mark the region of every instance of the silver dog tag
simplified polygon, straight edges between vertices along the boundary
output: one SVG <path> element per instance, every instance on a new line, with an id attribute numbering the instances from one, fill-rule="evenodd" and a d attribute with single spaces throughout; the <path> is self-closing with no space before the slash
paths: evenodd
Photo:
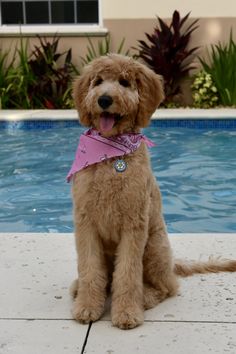
<path id="1" fill-rule="evenodd" d="M 122 159 L 119 159 L 114 162 L 114 167 L 117 172 L 123 172 L 125 171 L 127 167 L 127 163 Z"/>

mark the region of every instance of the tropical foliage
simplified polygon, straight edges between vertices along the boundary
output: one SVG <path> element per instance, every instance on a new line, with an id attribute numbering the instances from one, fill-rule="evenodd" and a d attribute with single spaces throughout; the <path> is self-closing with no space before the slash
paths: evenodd
<path id="1" fill-rule="evenodd" d="M 157 17 L 158 21 L 158 25 L 154 28 L 154 32 L 151 34 L 146 33 L 148 43 L 143 40 L 139 40 L 139 55 L 148 65 L 152 69 L 158 74 L 162 75 L 164 79 L 166 99 L 165 103 L 173 101 L 175 96 L 181 94 L 181 81 L 188 75 L 190 70 L 194 68 L 194 65 L 192 64 L 194 55 L 198 48 L 196 47 L 189 49 L 189 45 L 192 33 L 199 27 L 195 24 L 199 21 L 197 20 L 192 21 L 188 26 L 185 22 L 188 20 L 190 13 L 181 18 L 178 11 L 174 11 L 171 22 L 169 25 L 163 21 L 160 17 Z"/>
<path id="2" fill-rule="evenodd" d="M 58 37 L 54 37 L 52 42 L 49 42 L 45 39 L 39 38 L 40 46 L 36 46 L 28 63 L 30 69 L 33 74 L 35 79 L 28 92 L 33 92 L 30 97 L 32 103 L 34 100 L 34 96 L 39 97 L 44 93 L 43 104 L 46 108 L 57 108 L 62 106 L 70 106 L 71 88 L 71 83 L 74 75 L 78 73 L 75 67 L 72 63 L 72 56 L 71 49 L 65 52 L 61 53 L 58 52 L 58 45 L 59 39 Z M 39 101 L 34 103 L 39 105 Z"/>
<path id="3" fill-rule="evenodd" d="M 59 37 L 55 36 L 51 42 L 43 38 L 38 37 L 39 45 L 35 45 L 34 49 L 29 55 L 29 45 L 28 40 L 24 41 L 21 37 L 20 46 L 14 52 L 11 63 L 7 65 L 7 58 L 9 53 L 0 53 L 0 81 L 1 103 L 1 108 L 68 108 L 72 106 L 71 91 L 71 83 L 74 77 L 78 72 L 71 61 L 71 49 L 62 53 L 58 52 L 58 47 Z"/>
<path id="4" fill-rule="evenodd" d="M 231 31 L 229 40 L 227 44 L 220 43 L 216 45 L 211 45 L 211 53 L 208 52 L 208 59 L 206 60 L 200 58 L 200 61 L 206 73 L 210 74 L 217 90 L 219 95 L 219 104 L 226 106 L 236 106 L 236 69 L 235 71 L 236 63 L 236 44 L 233 40 L 232 31 Z"/>
<path id="5" fill-rule="evenodd" d="M 59 37 L 55 35 L 51 40 L 38 36 L 38 43 L 31 49 L 28 40 L 21 38 L 18 47 L 4 51 L 0 49 L 0 109 L 13 108 L 27 109 L 40 108 L 73 108 L 72 91 L 72 82 L 75 76 L 80 73 L 72 62 L 72 49 L 63 52 L 59 51 Z M 177 10 L 173 12 L 172 20 L 168 24 L 158 17 L 158 23 L 152 34 L 146 34 L 148 41 L 139 40 L 138 54 L 135 58 L 139 57 L 152 69 L 157 73 L 163 76 L 165 87 L 166 99 L 164 103 L 164 107 L 178 107 L 182 102 L 178 99 L 182 94 L 181 86 L 183 78 L 189 78 L 189 71 L 194 68 L 193 60 L 198 47 L 189 48 L 192 33 L 198 28 L 196 20 L 189 22 L 189 13 L 182 18 Z M 199 58 L 203 69 L 193 77 L 192 92 L 194 107 L 207 108 L 218 106 L 236 106 L 236 72 L 235 68 L 236 58 L 236 44 L 231 31 L 228 44 L 219 43 L 211 46 L 206 58 Z M 125 55 L 130 55 L 130 51 L 125 49 L 125 39 L 123 38 L 117 48 L 113 47 L 110 35 L 108 35 L 101 40 L 95 42 L 88 38 L 87 54 L 79 60 L 82 67 L 94 59 L 110 52 L 114 52 Z"/>

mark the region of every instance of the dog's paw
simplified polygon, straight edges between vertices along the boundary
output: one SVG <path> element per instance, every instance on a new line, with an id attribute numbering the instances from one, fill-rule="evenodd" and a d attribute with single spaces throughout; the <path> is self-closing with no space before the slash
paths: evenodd
<path id="1" fill-rule="evenodd" d="M 165 299 L 167 295 L 164 293 L 163 293 L 160 291 L 150 287 L 144 287 L 144 308 L 145 310 L 150 309 L 156 306 Z"/>
<path id="2" fill-rule="evenodd" d="M 86 324 L 90 323 L 91 321 L 94 322 L 98 320 L 102 315 L 103 311 L 103 308 L 99 307 L 91 306 L 93 305 L 88 306 L 84 306 L 75 302 L 72 312 L 73 318 L 81 323 Z"/>
<path id="3" fill-rule="evenodd" d="M 172 280 L 165 284 L 164 283 L 158 284 L 157 283 L 155 288 L 146 284 L 144 284 L 143 293 L 143 302 L 144 308 L 145 310 L 150 309 L 156 306 L 161 302 L 167 298 L 173 296 L 177 294 L 178 287 L 178 283 L 175 277 Z"/>
<path id="4" fill-rule="evenodd" d="M 130 310 L 132 309 L 127 309 L 127 310 L 120 312 L 113 312 L 112 317 L 112 321 L 113 325 L 121 329 L 131 329 L 136 327 L 142 324 L 144 319 L 143 312 L 143 311 L 139 309 L 135 311 Z"/>

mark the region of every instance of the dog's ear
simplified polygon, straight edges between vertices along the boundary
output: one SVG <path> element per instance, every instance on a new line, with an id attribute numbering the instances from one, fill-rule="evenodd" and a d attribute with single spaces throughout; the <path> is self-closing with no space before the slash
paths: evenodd
<path id="1" fill-rule="evenodd" d="M 85 102 L 85 97 L 87 96 L 91 80 L 92 80 L 92 70 L 89 64 L 84 70 L 84 71 L 81 76 L 80 76 L 74 81 L 73 88 L 73 97 L 75 106 L 79 114 L 79 119 L 82 125 L 90 127 L 92 122 L 88 111 L 87 110 Z"/>
<path id="2" fill-rule="evenodd" d="M 142 127 L 146 127 L 149 123 L 151 117 L 154 112 L 161 102 L 163 101 L 164 97 L 163 85 L 163 81 L 161 76 L 156 74 L 152 70 L 140 63 L 137 63 L 137 69 L 136 80 L 138 88 L 139 96 L 139 107 L 136 119 L 137 126 Z"/>

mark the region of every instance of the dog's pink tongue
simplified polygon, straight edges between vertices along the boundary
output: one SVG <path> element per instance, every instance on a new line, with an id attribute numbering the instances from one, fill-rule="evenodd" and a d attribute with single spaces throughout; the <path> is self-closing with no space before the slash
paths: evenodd
<path id="1" fill-rule="evenodd" d="M 103 132 L 107 132 L 111 130 L 112 129 L 115 122 L 115 119 L 113 114 L 102 113 L 100 117 L 100 130 Z"/>

